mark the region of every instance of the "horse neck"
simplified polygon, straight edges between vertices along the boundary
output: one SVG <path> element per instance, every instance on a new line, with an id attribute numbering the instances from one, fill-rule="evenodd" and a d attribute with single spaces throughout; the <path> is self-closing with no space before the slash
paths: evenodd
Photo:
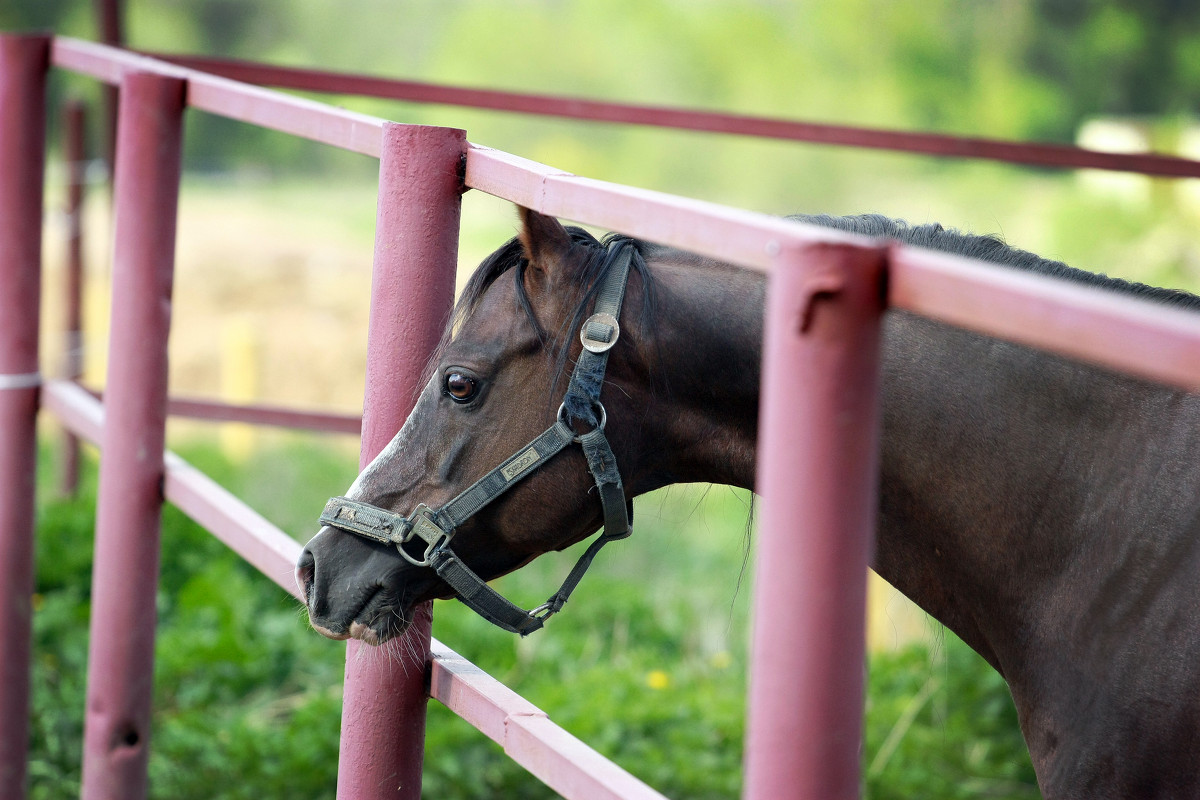
<path id="1" fill-rule="evenodd" d="M 1043 491 L 1060 492 L 1064 487 L 1054 483 L 1061 442 L 1052 428 L 1049 409 L 1055 389 L 1037 379 L 1036 368 L 1018 349 L 904 313 L 888 315 L 885 330 L 882 388 L 881 507 L 877 536 L 876 571 L 956 633 L 1004 674 L 1005 635 L 1022 624 L 1024 600 L 1037 582 L 1037 571 L 1060 561 L 1061 553 L 1045 551 L 1066 544 L 1067 530 L 1039 542 L 1029 542 L 1029 498 Z M 1040 567 L 1025 558 L 1033 547 L 1041 549 Z M 1062 500 L 1046 496 L 1041 505 L 1052 509 Z"/>
<path id="2" fill-rule="evenodd" d="M 1194 690 L 1200 654 L 1200 622 L 1192 610 L 1200 590 L 1200 421 L 1200 399 L 1189 395 L 898 313 L 890 316 L 885 339 L 881 503 L 876 556 L 878 572 L 966 641 L 1000 671 L 1009 685 L 1046 796 L 1148 796 L 1145 785 L 1187 785 L 1177 795 L 1196 796 L 1195 748 L 1200 706 Z"/>
<path id="3" fill-rule="evenodd" d="M 1195 426 L 1177 393 L 1053 356 L 903 314 L 890 314 L 885 337 L 881 502 L 876 564 L 878 572 L 962 637 L 1009 678 L 1022 669 L 1030 635 L 1063 636 L 1068 632 L 1050 629 L 1068 606 L 1082 609 L 1100 600 L 1106 577 L 1126 569 L 1119 556 L 1130 542 L 1150 536 L 1186 535 L 1186 528 L 1161 524 L 1179 502 L 1180 485 L 1156 485 L 1153 478 L 1170 465 L 1196 462 L 1187 452 L 1197 434 L 1180 437 L 1178 432 Z M 1184 468 L 1186 496 L 1194 497 L 1198 469 Z"/>
<path id="4" fill-rule="evenodd" d="M 753 488 L 765 282 L 761 275 L 686 254 L 669 252 L 649 257 L 655 284 L 654 330 L 637 342 L 640 375 L 635 384 L 647 388 L 636 413 L 644 420 L 646 445 L 639 447 L 638 468 L 632 482 L 637 493 L 679 482 L 715 482 Z"/>

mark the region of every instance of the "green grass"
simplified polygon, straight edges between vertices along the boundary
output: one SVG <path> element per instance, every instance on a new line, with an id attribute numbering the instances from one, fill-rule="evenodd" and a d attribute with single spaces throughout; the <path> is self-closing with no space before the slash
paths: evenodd
<path id="1" fill-rule="evenodd" d="M 544 709 L 558 723 L 668 796 L 685 798 L 732 797 L 740 792 L 749 594 L 748 578 L 743 581 L 747 497 L 725 489 L 682 487 L 638 501 L 635 537 L 607 548 L 568 606 L 545 630 L 523 640 L 493 628 L 458 603 L 437 603 L 434 635 Z M 165 510 L 150 778 L 152 798 L 330 798 L 335 784 L 344 647 L 313 634 L 295 602 L 170 506 Z M 1003 681 L 948 633 L 931 648 L 918 645 L 871 658 L 864 770 L 867 797 L 1036 797 L 1032 774 Z M 54 497 L 52 459 L 44 447 L 40 481 L 30 797 L 47 800 L 78 795 L 96 470 L 89 460 L 77 500 Z M 234 464 L 210 446 L 183 446 L 183 454 L 300 539 L 306 537 L 324 500 L 350 482 L 355 462 L 349 447 L 326 440 L 274 437 L 250 460 Z M 430 703 L 424 794 L 440 798 L 550 797 L 554 794 L 511 762 L 499 748 L 437 703 Z M 574 561 L 570 552 L 541 559 L 499 585 L 519 602 L 537 604 L 553 590 Z"/>

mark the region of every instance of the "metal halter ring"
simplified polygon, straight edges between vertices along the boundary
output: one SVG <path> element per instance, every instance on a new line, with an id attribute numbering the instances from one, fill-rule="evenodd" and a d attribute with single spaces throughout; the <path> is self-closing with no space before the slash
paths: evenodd
<path id="1" fill-rule="evenodd" d="M 599 412 L 599 421 L 594 430 L 604 430 L 607 420 L 606 410 L 601 402 L 597 401 L 593 405 Z M 557 413 L 557 419 L 570 429 L 570 425 L 565 418 L 566 402 L 564 401 L 560 406 Z M 576 433 L 574 440 L 577 444 L 580 440 L 580 435 Z"/>

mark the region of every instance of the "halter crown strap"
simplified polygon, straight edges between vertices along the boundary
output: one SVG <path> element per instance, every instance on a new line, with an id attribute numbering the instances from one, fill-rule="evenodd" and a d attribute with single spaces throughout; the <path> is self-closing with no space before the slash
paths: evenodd
<path id="1" fill-rule="evenodd" d="M 581 325 L 580 336 L 583 347 L 572 374 L 558 420 L 552 426 L 437 510 L 421 505 L 408 517 L 342 496 L 330 499 L 320 517 L 320 523 L 395 547 L 404 558 L 416 566 L 430 566 L 452 588 L 462 602 L 495 625 L 523 636 L 541 628 L 547 618 L 561 609 L 604 544 L 631 535 L 627 504 L 615 457 L 604 433 L 605 413 L 599 399 L 609 351 L 619 338 L 619 317 L 635 247 L 626 242 L 612 246 L 621 248 L 597 293 L 592 315 Z M 572 443 L 580 444 L 598 491 L 604 514 L 604 530 L 581 556 L 560 588 L 542 605 L 528 612 L 493 590 L 448 547 L 458 526 Z M 589 432 L 577 436 L 562 418 L 564 413 L 594 426 Z M 417 538 L 426 545 L 420 558 L 404 547 Z"/>

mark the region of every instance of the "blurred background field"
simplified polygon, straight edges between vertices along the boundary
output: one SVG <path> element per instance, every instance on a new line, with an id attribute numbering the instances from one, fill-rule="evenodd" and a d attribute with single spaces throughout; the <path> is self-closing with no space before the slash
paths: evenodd
<path id="1" fill-rule="evenodd" d="M 1200 154 L 1200 130 L 1192 116 L 1200 88 L 1200 10 L 1169 2 L 1026 0 L 813 0 L 809 2 L 466 0 L 448 2 L 128 1 L 128 42 L 134 48 L 228 56 L 453 84 L 702 108 L 828 122 L 1087 144 L 1094 147 Z M 562 618 L 526 642 L 492 630 L 454 603 L 438 603 L 434 634 L 529 697 L 560 723 L 667 794 L 682 797 L 732 796 L 738 792 L 750 569 L 746 551 L 747 498 L 722 487 L 686 487 L 639 500 L 635 538 L 607 551 Z M 471 140 L 580 174 L 776 214 L 874 212 L 1004 237 L 1010 244 L 1087 269 L 1181 289 L 1200 287 L 1198 182 L 1054 171 L 338 97 L 332 102 L 396 121 L 462 126 Z M 173 393 L 356 413 L 360 410 L 374 216 L 375 161 L 189 111 L 170 365 Z M 167 512 L 151 786 L 157 797 L 329 796 L 335 767 L 342 649 L 310 632 L 293 602 L 172 511 Z M 873 654 L 864 767 L 868 797 L 1037 796 L 1003 682 L 959 642 L 882 585 L 874 585 L 870 635 Z M 54 499 L 47 448 L 40 516 L 33 790 L 37 798 L 77 792 L 89 573 L 90 492 L 75 501 Z M 356 471 L 355 441 L 172 421 L 169 442 L 302 541 L 326 498 L 344 491 Z M 493 745 L 432 704 L 426 792 L 439 797 L 533 797 L 538 791 Z M 84 225 L 88 270 L 84 337 L 86 381 L 99 387 L 104 380 L 111 220 L 103 165 L 95 163 Z M 59 368 L 63 164 L 52 143 L 46 224 L 45 370 Z M 510 204 L 472 191 L 464 199 L 459 280 L 516 230 Z M 45 28 L 93 39 L 92 5 L 84 0 L 17 0 L 0 8 L 0 29 Z M 536 604 L 569 566 L 569 554 L 538 562 L 504 582 L 505 590 Z M 50 96 L 97 98 L 91 82 L 56 73 Z M 92 152 L 100 152 L 100 124 L 92 115 Z"/>

